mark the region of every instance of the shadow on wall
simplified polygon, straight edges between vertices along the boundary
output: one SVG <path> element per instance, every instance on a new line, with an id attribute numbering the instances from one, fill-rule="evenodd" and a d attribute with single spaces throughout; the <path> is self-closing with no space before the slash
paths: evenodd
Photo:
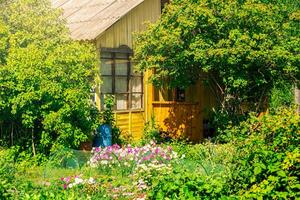
<path id="1" fill-rule="evenodd" d="M 179 103 L 170 103 L 166 105 L 158 105 L 154 108 L 156 112 L 155 112 L 158 116 L 157 120 L 165 135 L 175 139 L 184 138 L 188 138 L 193 141 L 199 141 L 202 137 L 201 124 L 202 122 L 198 105 L 197 104 Z"/>

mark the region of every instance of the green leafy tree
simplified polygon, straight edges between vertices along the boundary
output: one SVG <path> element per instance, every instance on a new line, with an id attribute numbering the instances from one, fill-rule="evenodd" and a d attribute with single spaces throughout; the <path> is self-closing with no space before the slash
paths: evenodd
<path id="1" fill-rule="evenodd" d="M 299 79 L 300 53 L 300 7 L 298 1 L 244 0 L 173 0 L 164 10 L 161 19 L 150 25 L 146 31 L 137 35 L 135 46 L 135 60 L 138 62 L 137 66 L 142 70 L 151 70 L 156 71 L 150 80 L 155 84 L 161 85 L 167 82 L 172 87 L 187 87 L 195 83 L 204 74 L 208 76 L 208 81 L 214 88 L 218 88 L 221 99 L 220 104 L 225 111 L 231 113 L 242 113 L 245 105 L 252 111 L 259 111 L 263 110 L 271 91 L 277 84 L 283 81 L 294 85 Z"/>
<path id="2" fill-rule="evenodd" d="M 0 4 L 0 96 L 0 122 L 2 127 L 1 134 L 4 138 L 1 144 L 19 145 L 25 150 L 30 150 L 35 154 L 40 152 L 45 153 L 63 146 L 76 148 L 82 141 L 86 140 L 93 130 L 98 118 L 98 113 L 90 100 L 90 91 L 97 82 L 97 59 L 96 52 L 92 45 L 71 40 L 67 27 L 61 16 L 61 11 L 52 9 L 49 0 L 10 0 Z"/>

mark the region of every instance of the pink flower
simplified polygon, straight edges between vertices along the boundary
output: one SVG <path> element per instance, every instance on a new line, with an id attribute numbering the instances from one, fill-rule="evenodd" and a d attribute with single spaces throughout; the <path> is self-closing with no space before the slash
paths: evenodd
<path id="1" fill-rule="evenodd" d="M 128 153 L 132 153 L 132 148 L 130 147 L 128 147 L 127 151 Z"/>
<path id="2" fill-rule="evenodd" d="M 66 179 L 65 177 L 65 182 L 68 183 L 70 182 L 71 178 L 72 177 L 67 177 Z"/>
<path id="3" fill-rule="evenodd" d="M 107 147 L 107 152 L 111 153 L 113 149 L 112 146 L 108 146 L 110 147 Z"/>
<path id="4" fill-rule="evenodd" d="M 151 158 L 148 156 L 146 156 L 142 159 L 145 161 L 149 160 Z"/>
<path id="5" fill-rule="evenodd" d="M 159 148 L 156 148 L 155 151 L 156 154 L 160 153 L 159 152 Z"/>
<path id="6" fill-rule="evenodd" d="M 67 189 L 67 184 L 65 184 L 63 185 L 64 189 Z"/>

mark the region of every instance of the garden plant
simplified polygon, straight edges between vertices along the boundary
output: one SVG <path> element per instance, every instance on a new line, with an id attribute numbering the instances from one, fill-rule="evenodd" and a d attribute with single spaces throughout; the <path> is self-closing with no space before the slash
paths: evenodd
<path id="1" fill-rule="evenodd" d="M 162 133 L 154 117 L 145 126 L 143 136 L 138 142 L 121 132 L 114 118 L 114 96 L 108 96 L 100 113 L 91 102 L 91 91 L 100 84 L 97 68 L 98 63 L 94 48 L 90 44 L 71 40 L 67 27 L 61 17 L 61 11 L 53 9 L 47 0 L 0 0 L 0 199 L 24 200 L 59 199 L 73 200 L 88 199 L 220 199 L 300 199 L 300 116 L 291 102 L 293 97 L 291 90 L 299 81 L 299 26 L 300 14 L 298 1 L 244 0 L 173 0 L 164 8 L 162 17 L 144 32 L 137 35 L 134 58 L 140 70 L 155 70 L 151 79 L 154 84 L 183 88 L 192 84 L 204 75 L 209 78 L 205 81 L 218 89 L 221 111 L 215 113 L 214 117 L 217 134 L 214 138 L 195 144 L 187 138 L 175 140 Z M 93 138 L 93 134 L 100 123 L 112 126 L 113 146 L 95 147 L 90 151 L 79 150 L 79 144 Z"/>

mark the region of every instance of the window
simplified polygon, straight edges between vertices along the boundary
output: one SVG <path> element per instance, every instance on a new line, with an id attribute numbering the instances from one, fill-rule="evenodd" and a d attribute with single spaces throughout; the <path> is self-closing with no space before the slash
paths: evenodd
<path id="1" fill-rule="evenodd" d="M 101 76 L 103 84 L 101 86 L 101 106 L 103 109 L 103 102 L 105 95 L 110 94 L 115 95 L 116 101 L 115 110 L 122 110 L 141 109 L 143 106 L 143 74 L 135 72 L 133 63 L 129 60 L 132 55 L 132 51 L 128 48 L 122 47 L 118 49 L 101 49 Z"/>
<path id="2" fill-rule="evenodd" d="M 185 100 L 185 90 L 181 88 L 176 88 L 175 91 L 176 97 L 176 101 L 180 102 L 184 102 Z"/>

